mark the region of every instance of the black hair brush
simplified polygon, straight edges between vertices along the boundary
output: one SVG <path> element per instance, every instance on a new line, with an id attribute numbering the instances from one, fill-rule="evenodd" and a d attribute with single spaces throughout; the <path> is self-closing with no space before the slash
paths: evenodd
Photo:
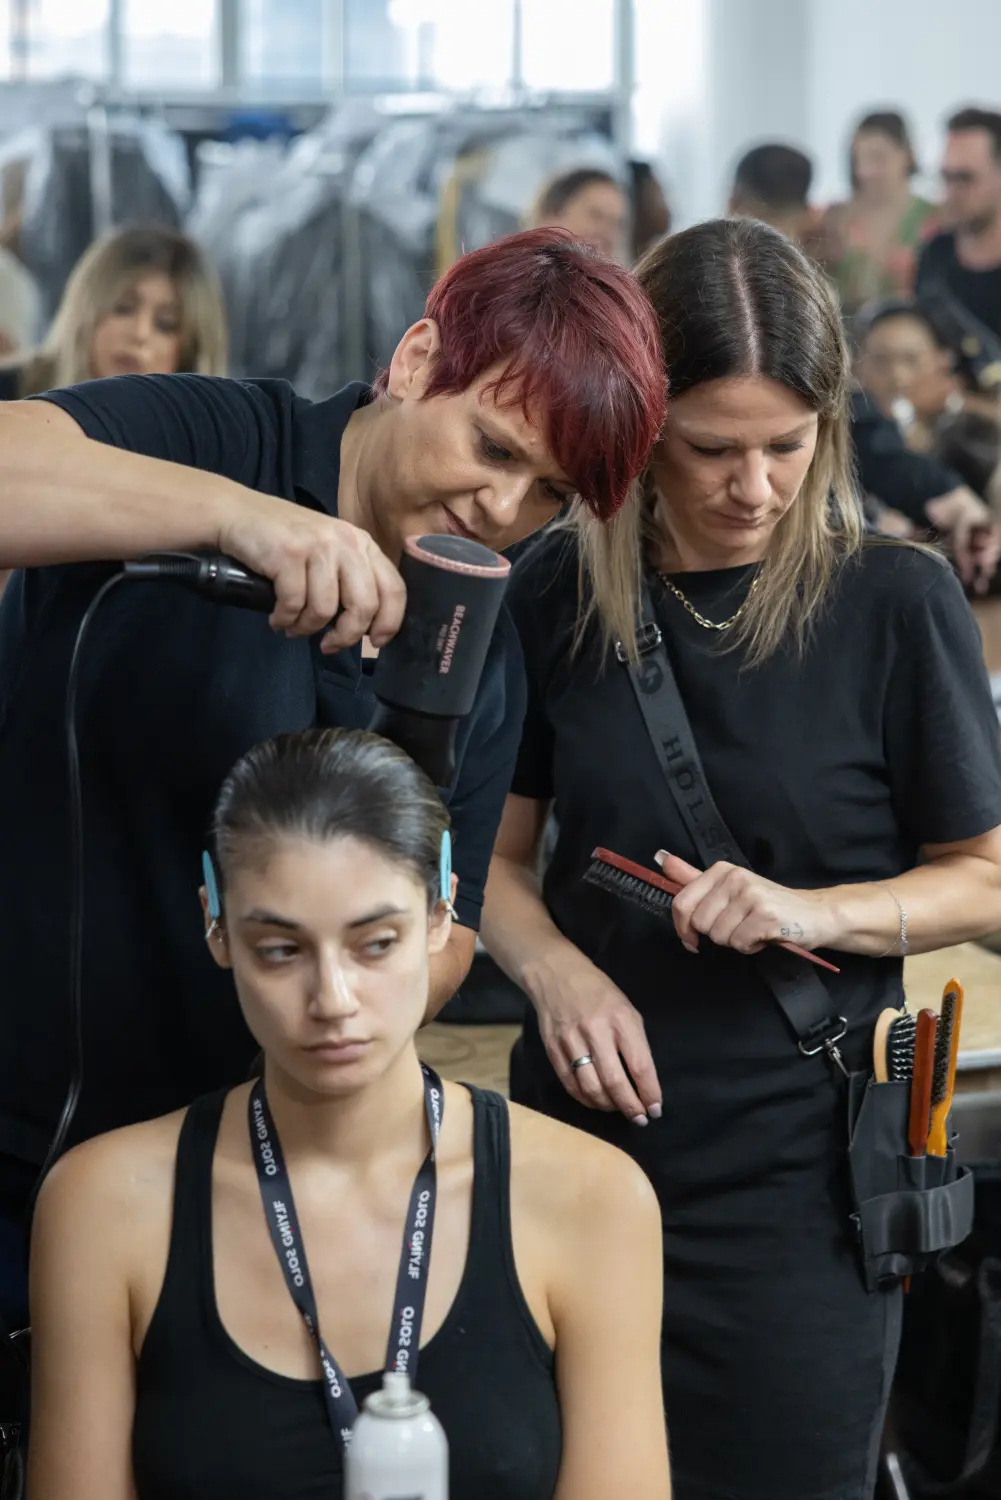
<path id="1" fill-rule="evenodd" d="M 674 898 L 684 887 L 653 870 L 648 869 L 599 845 L 593 850 L 591 863 L 582 877 L 585 881 L 635 905 L 653 915 L 665 918 L 669 917 Z M 839 972 L 837 967 L 808 950 L 790 942 L 780 941 L 775 945 L 832 972 Z"/>

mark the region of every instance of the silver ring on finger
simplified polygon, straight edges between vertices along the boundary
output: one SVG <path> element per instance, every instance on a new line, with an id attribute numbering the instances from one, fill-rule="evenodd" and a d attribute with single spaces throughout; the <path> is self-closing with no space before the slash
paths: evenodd
<path id="1" fill-rule="evenodd" d="M 581 1068 L 594 1064 L 593 1056 L 586 1053 L 571 1062 L 571 1069 L 575 1075 Z"/>

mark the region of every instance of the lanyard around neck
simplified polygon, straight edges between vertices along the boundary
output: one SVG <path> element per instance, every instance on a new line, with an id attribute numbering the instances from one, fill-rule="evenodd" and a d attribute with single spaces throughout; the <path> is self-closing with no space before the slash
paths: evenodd
<path id="1" fill-rule="evenodd" d="M 263 1080 L 258 1080 L 251 1088 L 248 1105 L 250 1139 L 266 1220 L 289 1293 L 318 1349 L 324 1380 L 324 1396 L 332 1430 L 346 1448 L 359 1410 L 349 1384 L 321 1336 L 315 1296 L 307 1262 L 304 1244 L 278 1135 L 268 1107 Z M 417 1368 L 437 1192 L 435 1153 L 443 1116 L 444 1096 L 440 1078 L 430 1067 L 422 1065 L 425 1107 L 432 1145 L 415 1178 L 407 1215 L 385 1369 L 407 1373 L 413 1382 Z"/>

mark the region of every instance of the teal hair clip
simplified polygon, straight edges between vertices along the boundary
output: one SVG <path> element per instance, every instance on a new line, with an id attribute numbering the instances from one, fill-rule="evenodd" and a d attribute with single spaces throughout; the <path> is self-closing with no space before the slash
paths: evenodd
<path id="1" fill-rule="evenodd" d="M 442 835 L 440 851 L 440 899 L 451 917 L 457 920 L 457 915 L 451 899 L 452 883 L 452 850 L 450 833 L 447 828 Z"/>
<path id="2" fill-rule="evenodd" d="M 206 891 L 208 911 L 212 924 L 218 924 L 222 918 L 222 908 L 217 878 L 213 861 L 211 856 L 206 850 L 202 855 L 202 864 L 203 880 Z"/>

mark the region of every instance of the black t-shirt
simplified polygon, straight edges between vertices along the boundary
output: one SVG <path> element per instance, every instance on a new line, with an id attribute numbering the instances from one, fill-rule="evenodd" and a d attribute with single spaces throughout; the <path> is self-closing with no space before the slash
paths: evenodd
<path id="1" fill-rule="evenodd" d="M 602 1133 L 631 1150 L 657 1185 L 665 1211 L 734 1230 L 698 1252 L 739 1263 L 755 1253 L 741 1236 L 777 1206 L 760 1189 L 769 1178 L 780 1197 L 795 1176 L 837 1159 L 833 1143 L 841 1117 L 827 1062 L 804 1059 L 751 959 L 703 941 L 698 957 L 684 951 L 671 925 L 582 882 L 595 845 L 603 845 L 651 869 L 658 847 L 699 864 L 648 738 L 626 669 L 612 655 L 602 661 L 593 630 L 578 657 L 570 654 L 578 570 L 570 539 L 556 533 L 520 565 L 508 595 L 525 651 L 529 704 L 512 792 L 532 798 L 553 799 L 559 837 L 544 879 L 544 901 L 557 924 L 625 993 L 643 1016 L 664 1093 L 664 1119 L 641 1131 L 618 1118 L 569 1108 L 530 1013 L 524 1046 L 528 1101 Z M 1001 824 L 999 733 L 976 626 L 958 581 L 940 559 L 911 547 L 875 543 L 842 569 L 804 660 L 784 650 L 756 669 L 746 669 L 655 580 L 651 588 L 665 640 L 715 800 L 739 845 L 757 872 L 792 888 L 889 879 L 915 865 L 921 845 L 967 839 Z M 845 1056 L 861 1067 L 879 1010 L 901 1002 L 901 960 L 836 954 L 840 975 L 818 971 L 849 1026 Z M 679 574 L 676 582 L 708 619 L 727 619 L 747 595 L 750 568 Z M 730 1189 L 726 1208 L 709 1201 L 722 1182 Z"/>
<path id="2" fill-rule="evenodd" d="M 957 257 L 954 234 L 948 232 L 937 235 L 926 244 L 920 256 L 917 272 L 917 292 L 920 297 L 941 289 L 950 293 L 970 312 L 995 334 L 1001 337 L 1001 266 L 985 270 L 971 270 L 961 265 Z"/>
<path id="3" fill-rule="evenodd" d="M 859 478 L 863 491 L 903 514 L 918 526 L 926 528 L 930 525 L 926 510 L 927 504 L 950 493 L 964 483 L 960 475 L 929 454 L 910 451 L 896 423 L 882 414 L 871 396 L 862 390 L 853 393 L 851 411 L 851 433 L 855 451 Z"/>
<path id="4" fill-rule="evenodd" d="M 86 864 L 83 988 L 86 1071 L 75 1139 L 172 1109 L 207 1091 L 242 1079 L 256 1049 L 239 1012 L 230 975 L 218 970 L 205 950 L 197 896 L 201 856 L 213 803 L 225 774 L 248 747 L 279 732 L 322 724 L 364 727 L 376 706 L 359 648 L 322 657 L 315 641 L 287 640 L 256 613 L 218 605 L 161 582 L 119 584 L 99 609 L 83 650 L 77 718 L 82 774 Z M 68 1081 L 68 817 L 64 698 L 70 653 L 83 611 L 115 566 L 82 564 L 15 573 L 0 603 L 0 947 L 4 953 L 0 1061 L 0 1151 L 38 1161 L 52 1133 Z M 358 383 L 317 405 L 297 397 L 287 383 L 177 375 L 121 377 L 49 394 L 93 439 L 227 476 L 245 485 L 336 514 L 341 433 L 369 390 Z M 460 922 L 477 929 L 492 844 L 512 772 L 524 706 L 523 668 L 517 636 L 505 609 L 496 630 L 473 712 L 459 729 L 459 771 L 450 797 Z"/>

